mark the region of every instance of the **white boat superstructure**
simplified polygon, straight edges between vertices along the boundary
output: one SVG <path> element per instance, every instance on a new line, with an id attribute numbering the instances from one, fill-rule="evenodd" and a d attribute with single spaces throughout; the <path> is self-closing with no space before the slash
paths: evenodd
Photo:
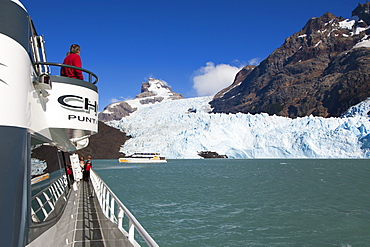
<path id="1" fill-rule="evenodd" d="M 155 242 L 94 171 L 91 171 L 91 182 L 74 182 L 65 174 L 70 162 L 70 157 L 73 152 L 87 146 L 89 136 L 98 133 L 98 99 L 97 76 L 88 70 L 58 63 L 47 62 L 43 36 L 38 35 L 31 19 L 24 6 L 17 0 L 0 0 L 0 154 L 0 167 L 2 178 L 0 184 L 0 196 L 2 201 L 0 205 L 0 246 L 140 246 L 135 239 L 135 233 L 141 234 L 142 243 L 151 246 L 158 246 Z M 67 67 L 84 71 L 87 81 L 59 76 L 51 73 L 51 67 L 55 67 L 59 74 L 60 67 Z M 31 166 L 36 166 L 48 174 L 33 180 L 31 185 Z"/>
<path id="2" fill-rule="evenodd" d="M 161 157 L 159 153 L 135 153 L 127 157 L 119 158 L 119 162 L 122 163 L 167 163 L 167 160 L 162 155 Z"/>

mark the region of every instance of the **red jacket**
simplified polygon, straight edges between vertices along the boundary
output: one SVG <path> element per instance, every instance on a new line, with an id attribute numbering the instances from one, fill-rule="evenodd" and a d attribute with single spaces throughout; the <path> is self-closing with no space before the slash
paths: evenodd
<path id="1" fill-rule="evenodd" d="M 79 79 L 83 80 L 84 79 L 82 73 L 82 71 L 74 69 L 62 67 L 61 70 L 61 75 L 67 77 Z M 71 53 L 64 59 L 63 64 L 71 65 L 73 66 L 82 68 L 82 63 L 81 59 L 79 55 L 74 53 Z"/>
<path id="2" fill-rule="evenodd" d="M 67 170 L 67 175 L 71 175 L 72 173 L 72 171 L 70 167 L 68 167 Z"/>
<path id="3" fill-rule="evenodd" d="M 92 169 L 92 164 L 90 160 L 89 159 L 86 163 L 85 167 L 85 171 L 90 171 L 91 167 Z"/>

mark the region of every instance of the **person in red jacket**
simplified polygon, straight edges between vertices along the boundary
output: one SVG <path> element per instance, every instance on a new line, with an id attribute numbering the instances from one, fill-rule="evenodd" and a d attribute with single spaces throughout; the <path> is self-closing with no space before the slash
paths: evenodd
<path id="1" fill-rule="evenodd" d="M 89 182 L 90 176 L 90 171 L 92 167 L 92 165 L 91 156 L 88 156 L 88 159 L 85 164 L 84 173 L 84 181 Z"/>
<path id="2" fill-rule="evenodd" d="M 80 56 L 80 46 L 76 44 L 72 44 L 70 48 L 70 51 L 65 58 L 63 62 L 63 64 L 69 65 L 82 68 L 82 62 Z M 82 80 L 84 79 L 82 72 L 82 71 L 70 68 L 62 67 L 61 70 L 61 76 L 62 76 L 79 79 Z"/>
<path id="3" fill-rule="evenodd" d="M 68 165 L 66 169 L 67 169 L 67 175 L 69 176 L 70 180 L 70 184 L 73 184 L 74 180 L 74 178 L 71 164 L 69 165 Z"/>

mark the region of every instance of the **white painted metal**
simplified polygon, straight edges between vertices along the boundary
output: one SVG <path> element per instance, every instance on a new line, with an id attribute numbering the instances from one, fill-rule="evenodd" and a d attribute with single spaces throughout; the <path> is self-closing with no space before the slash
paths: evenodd
<path id="1" fill-rule="evenodd" d="M 26 11 L 27 11 L 21 2 L 17 0 L 11 0 L 11 1 L 16 3 L 20 6 Z"/>
<path id="2" fill-rule="evenodd" d="M 99 202 L 100 206 L 106 217 L 116 224 L 121 231 L 129 240 L 134 246 L 140 246 L 138 242 L 135 239 L 135 232 L 139 233 L 139 234 L 148 246 L 154 247 L 159 246 L 146 231 L 131 213 L 118 198 L 95 172 L 91 170 L 90 176 L 94 190 Z M 124 221 L 125 215 L 128 220 L 129 224 L 127 230 L 124 225 Z M 116 212 L 114 209 L 116 206 L 118 209 Z M 111 200 L 108 198 L 111 197 Z"/>
<path id="3" fill-rule="evenodd" d="M 33 222 L 40 222 L 40 221 L 36 215 L 32 207 L 31 209 L 31 218 Z"/>
<path id="4" fill-rule="evenodd" d="M 122 208 L 119 208 L 118 219 L 118 228 L 122 231 L 124 231 L 123 226 L 122 228 L 123 224 L 124 212 Z"/>
<path id="5" fill-rule="evenodd" d="M 48 123 L 50 128 L 72 129 L 79 130 L 85 130 L 97 133 L 98 120 L 97 115 L 98 111 L 98 93 L 95 91 L 89 88 L 71 84 L 63 83 L 53 83 L 50 92 L 50 96 L 48 96 L 48 100 L 46 112 Z M 64 97 L 70 95 L 63 101 L 74 107 L 69 107 L 65 106 L 60 103 L 60 97 Z M 85 110 L 86 103 L 88 107 Z"/>
<path id="6" fill-rule="evenodd" d="M 41 222 L 47 219 L 47 218 L 54 209 L 57 202 L 61 195 L 63 195 L 67 186 L 67 179 L 65 175 L 61 177 L 48 187 L 43 190 L 37 194 L 32 198 L 32 201 L 37 201 L 37 207 L 32 202 L 31 213 L 31 217 L 34 222 Z"/>
<path id="7" fill-rule="evenodd" d="M 43 195 L 48 203 L 52 210 L 54 210 L 54 205 L 51 201 L 49 196 L 44 192 L 43 191 Z"/>
<path id="8" fill-rule="evenodd" d="M 98 121 L 97 117 L 98 99 L 98 93 L 90 87 L 86 86 L 82 83 L 78 84 L 60 83 L 53 81 L 51 90 L 45 90 L 39 80 L 40 73 L 49 73 L 49 65 L 39 65 L 39 72 L 36 72 L 28 53 L 21 44 L 8 36 L 0 33 L 0 54 L 3 54 L 0 58 L 0 97 L 3 102 L 12 102 L 11 105 L 4 104 L 0 106 L 0 110 L 5 117 L 0 119 L 0 126 L 7 126 L 18 127 L 28 129 L 30 133 L 40 135 L 50 142 L 58 143 L 73 138 L 82 143 L 81 140 L 98 131 Z M 46 58 L 45 51 L 43 47 L 43 39 L 40 35 L 31 37 L 32 54 L 36 60 L 42 62 Z M 66 137 L 59 136 L 59 132 L 54 133 L 55 130 L 64 130 Z M 66 104 L 62 106 L 60 97 L 64 97 Z M 89 141 L 85 140 L 82 142 L 87 145 Z M 76 143 L 72 144 L 69 140 L 70 145 L 77 145 Z M 60 143 L 62 146 L 68 144 Z M 41 48 L 36 46 L 41 44 Z M 56 139 L 58 136 L 62 140 Z M 65 106 L 71 105 L 72 107 Z"/>
<path id="9" fill-rule="evenodd" d="M 74 154 L 70 156 L 70 159 L 72 167 L 74 179 L 76 181 L 80 181 L 83 177 L 80 164 L 79 161 L 79 156 L 76 154 Z"/>
<path id="10" fill-rule="evenodd" d="M 24 128 L 28 128 L 32 126 L 31 114 L 24 114 L 27 113 L 31 113 L 32 105 L 30 105 L 30 101 L 32 101 L 32 96 L 33 87 L 31 81 L 31 69 L 32 65 L 25 49 L 17 42 L 11 38 L 3 34 L 0 34 L 0 55 L 1 53 L 0 62 L 0 73 L 2 82 L 0 82 L 0 97 L 3 102 L 12 102 L 9 104 L 0 105 L 0 110 L 3 116 L 7 116 L 0 119 L 0 125 L 7 126 L 12 126 Z M 22 74 L 18 72 L 22 70 Z M 40 124 L 41 126 L 43 121 L 42 120 Z"/>
<path id="11" fill-rule="evenodd" d="M 114 211 L 115 208 L 114 205 L 115 207 L 114 203 L 114 199 L 115 198 L 111 197 L 110 210 L 110 219 L 113 223 L 115 220 L 114 214 L 115 216 Z"/>

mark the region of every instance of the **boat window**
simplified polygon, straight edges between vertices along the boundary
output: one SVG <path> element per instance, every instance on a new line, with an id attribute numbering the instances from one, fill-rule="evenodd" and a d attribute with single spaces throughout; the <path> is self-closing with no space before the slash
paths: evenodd
<path id="1" fill-rule="evenodd" d="M 55 222 L 61 214 L 67 201 L 62 198 L 67 197 L 70 190 L 70 184 L 66 175 L 65 169 L 66 165 L 69 160 L 69 154 L 59 151 L 56 147 L 42 145 L 33 147 L 31 152 L 31 221 L 32 219 L 29 235 L 31 241 L 45 231 L 45 222 Z M 51 226 L 53 224 L 47 224 Z"/>

